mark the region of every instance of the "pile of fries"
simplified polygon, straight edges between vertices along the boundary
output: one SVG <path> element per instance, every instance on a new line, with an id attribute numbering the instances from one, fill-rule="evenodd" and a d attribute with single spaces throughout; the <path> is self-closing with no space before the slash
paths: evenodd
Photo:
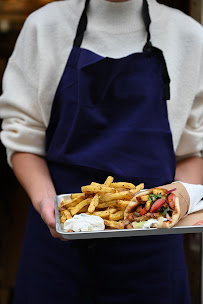
<path id="1" fill-rule="evenodd" d="M 124 227 L 122 222 L 124 217 L 124 211 L 135 194 L 144 188 L 144 182 L 136 186 L 134 184 L 126 182 L 113 182 L 114 178 L 112 176 L 108 176 L 104 184 L 93 182 L 89 185 L 83 186 L 81 188 L 82 193 L 71 194 L 70 199 L 62 201 L 59 207 L 60 222 L 63 223 L 68 219 L 71 219 L 75 214 L 85 213 L 89 215 L 93 215 L 98 216 L 104 219 L 105 226 L 116 229 L 123 229 Z"/>

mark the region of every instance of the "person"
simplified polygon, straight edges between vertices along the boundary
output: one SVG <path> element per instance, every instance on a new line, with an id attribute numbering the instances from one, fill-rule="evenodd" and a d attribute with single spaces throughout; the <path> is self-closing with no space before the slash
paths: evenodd
<path id="1" fill-rule="evenodd" d="M 203 106 L 202 57 L 203 35 L 202 27 L 195 21 L 179 11 L 160 4 L 154 0 L 68 0 L 53 2 L 36 11 L 28 17 L 20 34 L 4 75 L 2 95 L 0 99 L 0 109 L 3 120 L 1 138 L 7 149 L 8 161 L 32 201 L 30 208 L 16 283 L 14 303 L 57 303 L 63 301 L 70 303 L 121 303 L 132 302 L 173 304 L 178 303 L 190 304 L 190 300 L 182 237 L 177 235 L 95 239 L 94 246 L 87 240 L 63 242 L 55 229 L 54 198 L 56 194 L 80 192 L 80 187 L 94 181 L 103 183 L 108 175 L 112 175 L 118 181 L 128 181 L 136 184 L 143 182 L 147 188 L 179 180 L 192 183 L 202 183 L 203 176 L 201 152 L 203 148 Z"/>

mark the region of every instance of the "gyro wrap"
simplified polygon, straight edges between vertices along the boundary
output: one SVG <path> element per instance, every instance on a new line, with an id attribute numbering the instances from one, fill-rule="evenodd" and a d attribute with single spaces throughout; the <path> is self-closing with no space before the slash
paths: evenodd
<path id="1" fill-rule="evenodd" d="M 129 204 L 125 210 L 124 215 L 124 220 L 126 221 L 126 225 L 132 224 L 134 222 L 146 221 L 153 218 L 158 220 L 157 223 L 153 223 L 152 227 L 159 228 L 170 228 L 176 225 L 187 213 L 189 208 L 190 202 L 190 198 L 188 193 L 186 189 L 182 183 L 176 182 L 177 183 L 168 184 L 149 189 L 138 194 L 134 196 L 134 197 Z M 160 189 L 165 191 L 165 193 L 173 193 L 174 200 L 173 205 L 174 203 L 173 209 L 170 209 L 170 216 L 165 214 L 166 215 L 161 215 L 160 210 L 157 210 L 153 212 L 149 212 L 153 209 L 153 204 L 149 208 L 149 210 L 143 208 L 139 215 L 140 216 L 135 216 L 137 208 L 140 206 L 140 198 L 146 196 L 146 197 L 153 193 L 153 189 Z M 164 199 L 162 203 L 164 205 Z M 166 199 L 165 203 L 168 200 Z"/>

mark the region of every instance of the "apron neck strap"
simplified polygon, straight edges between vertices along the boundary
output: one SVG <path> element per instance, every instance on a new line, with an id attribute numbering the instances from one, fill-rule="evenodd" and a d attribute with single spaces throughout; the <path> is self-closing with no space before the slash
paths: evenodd
<path id="1" fill-rule="evenodd" d="M 77 29 L 76 35 L 74 41 L 73 46 L 80 47 L 82 42 L 87 25 L 87 11 L 89 4 L 90 0 L 86 0 L 85 3 L 85 5 L 81 16 L 79 22 Z M 152 46 L 152 44 L 150 40 L 151 38 L 150 31 L 151 17 L 150 19 L 149 9 L 148 5 L 147 0 L 143 0 L 142 14 L 145 26 L 147 33 L 147 41 L 143 49 L 143 51 L 148 52 L 151 50 Z"/>
<path id="2" fill-rule="evenodd" d="M 142 15 L 146 30 L 147 34 L 147 39 L 146 43 L 143 48 L 143 51 L 149 53 L 151 52 L 152 48 L 151 38 L 150 29 L 151 20 L 149 12 L 149 8 L 147 0 L 143 0 Z"/>
<path id="3" fill-rule="evenodd" d="M 85 3 L 85 5 L 78 25 L 76 34 L 73 45 L 74 46 L 80 47 L 81 44 L 83 39 L 85 30 L 86 30 L 87 24 L 87 11 L 90 0 L 86 0 Z"/>

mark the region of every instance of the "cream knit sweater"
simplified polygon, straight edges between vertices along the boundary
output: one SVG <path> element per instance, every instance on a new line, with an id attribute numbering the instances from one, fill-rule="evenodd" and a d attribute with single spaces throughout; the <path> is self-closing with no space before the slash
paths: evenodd
<path id="1" fill-rule="evenodd" d="M 3 120 L 1 136 L 1 140 L 7 149 L 8 161 L 11 166 L 11 156 L 16 151 L 30 152 L 40 155 L 45 155 L 45 132 L 49 122 L 50 113 L 55 92 L 61 77 L 70 52 L 78 23 L 84 4 L 84 0 L 67 0 L 53 2 L 36 11 L 28 17 L 20 34 L 4 75 L 3 84 L 3 93 L 0 99 L 0 116 Z M 182 158 L 191 155 L 199 155 L 203 148 L 203 62 L 202 58 L 203 48 L 203 28 L 195 21 L 181 12 L 159 4 L 154 0 L 148 0 L 152 22 L 151 27 L 151 35 L 153 45 L 163 50 L 171 80 L 171 100 L 167 102 L 170 126 L 172 131 L 174 148 L 177 156 Z M 91 0 L 88 12 L 88 24 L 83 43 L 81 47 L 91 50 L 101 55 L 116 58 L 123 57 L 132 53 L 141 52 L 146 40 L 146 34 L 141 14 L 142 0 L 130 0 L 122 3 L 114 3 L 103 0 Z"/>

